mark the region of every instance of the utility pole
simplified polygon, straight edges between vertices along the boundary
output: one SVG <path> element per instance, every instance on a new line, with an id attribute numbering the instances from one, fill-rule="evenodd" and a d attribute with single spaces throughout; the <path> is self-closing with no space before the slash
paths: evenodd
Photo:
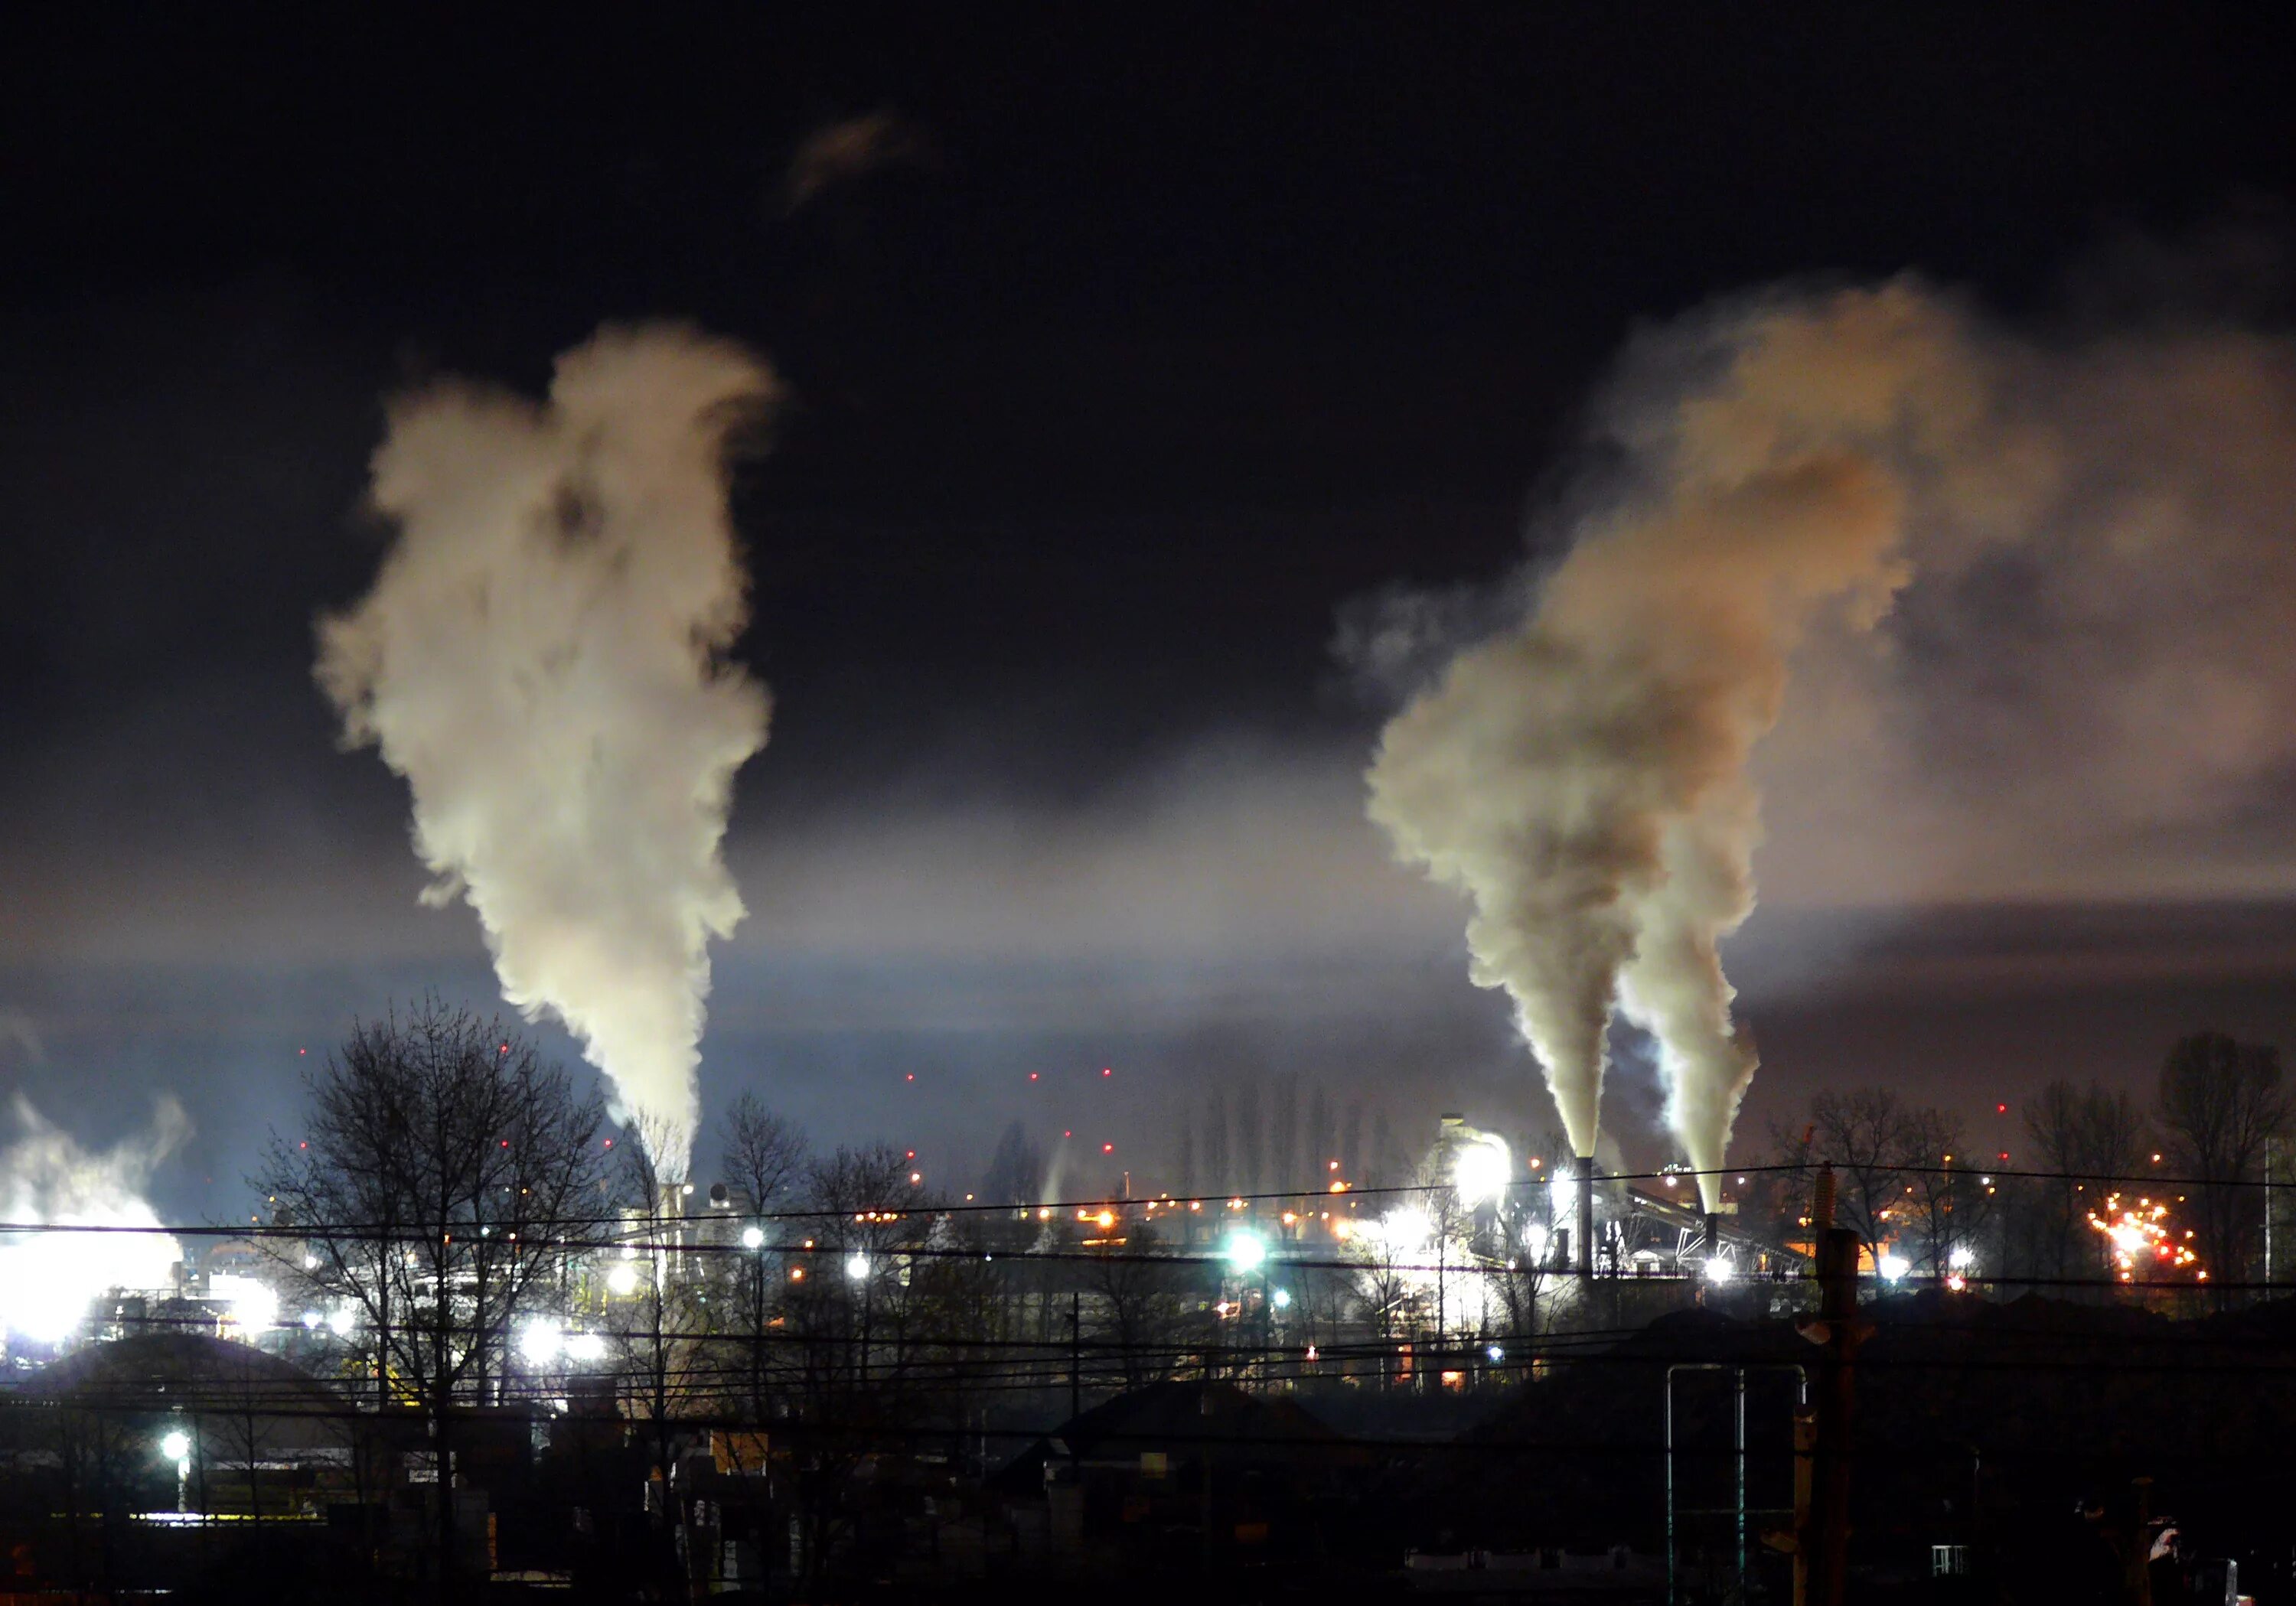
<path id="1" fill-rule="evenodd" d="M 1797 1606 L 1845 1606 L 1850 1509 L 1850 1457 L 1855 1354 L 1866 1332 L 1857 1318 L 1857 1285 L 1860 1241 L 1855 1230 L 1833 1227 L 1835 1180 L 1829 1165 L 1818 1172 L 1811 1217 L 1820 1296 L 1819 1315 L 1799 1324 L 1803 1336 L 1822 1348 L 1816 1407 L 1796 1413 L 1796 1533 L 1794 1539 L 1794 1597 Z"/>

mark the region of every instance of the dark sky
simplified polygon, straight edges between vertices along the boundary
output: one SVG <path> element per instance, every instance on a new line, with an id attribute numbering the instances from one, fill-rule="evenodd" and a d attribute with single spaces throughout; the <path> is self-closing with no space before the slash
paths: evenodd
<path id="1" fill-rule="evenodd" d="M 298 1053 L 413 988 L 493 997 L 471 914 L 418 911 L 403 788 L 371 754 L 342 755 L 308 674 L 313 614 L 358 595 L 381 547 L 359 499 L 387 392 L 440 371 L 540 386 L 552 356 L 609 318 L 684 317 L 767 353 L 792 398 L 738 493 L 757 595 L 743 655 L 776 694 L 773 742 L 743 775 L 730 849 L 753 915 L 722 962 L 703 1077 L 711 1106 L 753 1085 L 833 1138 L 899 1136 L 964 1171 L 1004 1119 L 1126 1133 L 1161 1159 L 1159 1116 L 1217 1077 L 1296 1070 L 1387 1102 L 1398 1126 L 1458 1104 L 1511 1131 L 1546 1114 L 1500 1001 L 1466 986 L 1455 907 L 1384 864 L 1355 781 L 1380 717 L 1332 655 L 1341 617 L 1387 586 L 1488 583 L 1521 557 L 1525 503 L 1548 478 L 1588 387 L 1630 331 L 1743 285 L 1918 270 L 2013 316 L 2062 304 L 2101 257 L 2280 212 L 2296 183 L 2287 53 L 2257 7 L 1895 9 L 1417 7 L 1046 8 L 1013 21 L 967 8 L 729 8 L 579 24 L 542 11 L 294 29 L 187 8 L 17 22 L 0 83 L 0 1077 L 94 1141 L 131 1127 L 152 1090 L 180 1089 L 201 1135 L 160 1190 L 182 1208 L 229 1210 L 256 1134 L 291 1117 Z M 2296 909 L 2195 896 L 2161 904 L 1758 914 L 1738 973 L 1767 1060 L 1746 1135 L 1818 1086 L 1891 1078 L 1972 1114 L 2055 1074 L 2140 1079 L 2176 1033 L 2203 1024 L 2288 1037 Z M 876 160 L 793 203 L 792 161 L 811 134 L 878 117 Z M 1629 1067 L 1614 1108 L 1631 1143 L 1653 1096 Z"/>

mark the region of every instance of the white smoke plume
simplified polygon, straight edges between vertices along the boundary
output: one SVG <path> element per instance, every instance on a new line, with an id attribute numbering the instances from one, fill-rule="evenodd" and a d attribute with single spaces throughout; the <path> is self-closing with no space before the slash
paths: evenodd
<path id="1" fill-rule="evenodd" d="M 618 1117 L 660 1123 L 663 1167 L 683 1176 L 699 1113 L 696 1073 L 709 975 L 709 941 L 729 934 L 745 911 L 721 856 L 734 773 L 767 740 L 767 692 L 726 656 L 747 621 L 747 581 L 727 513 L 729 435 L 772 401 L 776 383 L 765 365 L 736 346 L 676 327 L 609 328 L 560 359 L 543 404 L 474 382 L 442 381 L 396 400 L 372 468 L 372 501 L 397 530 L 373 588 L 352 611 L 321 620 L 317 680 L 341 713 L 347 745 L 373 745 L 413 790 L 414 847 L 437 879 L 423 897 L 435 905 L 465 896 L 480 915 L 506 999 L 530 1019 L 556 1015 L 613 1085 Z"/>
<path id="2" fill-rule="evenodd" d="M 169 1095 L 157 1101 L 150 1129 L 101 1153 L 92 1153 L 44 1118 L 20 1094 L 12 1105 L 18 1136 L 0 1154 L 0 1219 L 12 1225 L 51 1228 L 0 1233 L 0 1331 L 47 1343 L 67 1338 L 101 1296 L 112 1289 L 168 1290 L 182 1250 L 141 1193 L 153 1168 L 188 1139 L 193 1127 L 180 1103 Z M 76 1232 L 53 1228 L 149 1229 Z"/>
<path id="3" fill-rule="evenodd" d="M 1964 360 L 1953 318 L 1915 291 L 1896 289 L 1800 306 L 1745 309 L 1677 340 L 1669 366 L 1679 388 L 1651 398 L 1649 357 L 1623 381 L 1609 425 L 1629 471 L 1611 504 L 1587 515 L 1520 626 L 1465 651 L 1385 729 L 1370 775 L 1370 810 L 1404 856 L 1469 895 L 1474 979 L 1508 990 L 1578 1154 L 1595 1152 L 1609 1024 L 1618 1008 L 1657 1037 L 1671 1125 L 1701 1172 L 1718 1171 L 1732 1121 L 1756 1063 L 1751 1043 L 1734 1025 L 1717 945 L 1751 914 L 1760 810 L 1747 769 L 1754 745 L 1779 719 L 1788 659 L 1820 610 L 1870 624 L 1908 578 L 1901 550 L 1906 494 L 1885 458 L 1890 439 L 1958 411 Z"/>
<path id="4" fill-rule="evenodd" d="M 1465 649 L 1386 727 L 1369 775 L 1370 809 L 1403 856 L 1469 897 L 1474 979 L 1508 991 L 1578 1153 L 1594 1150 L 1609 1024 L 1617 1011 L 1656 1038 L 1671 1127 L 1713 1204 L 1732 1124 L 1756 1064 L 1718 947 L 1751 914 L 1767 789 L 1782 839 L 1763 858 L 1800 902 L 2286 894 L 2296 873 L 2278 832 L 2296 762 L 2296 343 L 2185 310 L 2112 328 L 2012 332 L 1954 299 L 1904 280 L 1873 289 L 1740 299 L 1641 337 L 1596 411 L 1595 461 L 1608 465 L 1519 619 Z"/>

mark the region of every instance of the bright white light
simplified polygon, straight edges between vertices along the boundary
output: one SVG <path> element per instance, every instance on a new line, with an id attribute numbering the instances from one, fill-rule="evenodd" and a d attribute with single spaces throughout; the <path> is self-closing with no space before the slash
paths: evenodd
<path id="1" fill-rule="evenodd" d="M 518 1351 L 521 1358 L 532 1366 L 545 1367 L 555 1361 L 564 1346 L 565 1335 L 556 1322 L 542 1318 L 521 1327 L 516 1341 Z"/>
<path id="2" fill-rule="evenodd" d="M 1406 1204 L 1390 1210 L 1375 1223 L 1375 1232 L 1383 1248 L 1391 1257 L 1406 1261 L 1423 1258 L 1431 1253 L 1436 1228 L 1431 1216 L 1420 1205 Z"/>
<path id="3" fill-rule="evenodd" d="M 320 1312 L 315 1309 L 308 1309 L 302 1313 L 300 1319 L 302 1326 L 308 1331 L 316 1331 L 323 1323 L 324 1319 Z"/>
<path id="4" fill-rule="evenodd" d="M 160 1441 L 160 1453 L 166 1460 L 182 1462 L 188 1458 L 192 1445 L 191 1439 L 187 1432 L 179 1430 L 168 1431 Z"/>
<path id="5" fill-rule="evenodd" d="M 1461 1205 L 1470 1210 L 1503 1199 L 1512 1174 L 1511 1157 L 1504 1140 L 1487 1133 L 1461 1146 L 1455 1156 L 1452 1180 Z"/>
<path id="6" fill-rule="evenodd" d="M 1975 1266 L 1976 1257 L 1970 1245 L 1963 1244 L 1955 1247 L 1948 1255 L 1948 1266 L 1955 1270 L 1965 1271 Z"/>
<path id="7" fill-rule="evenodd" d="M 1526 1230 L 1524 1242 L 1530 1260 L 1535 1264 L 1544 1262 L 1551 1241 L 1548 1228 L 1544 1224 L 1533 1224 Z"/>
<path id="8" fill-rule="evenodd" d="M 1267 1247 L 1265 1241 L 1256 1234 L 1246 1232 L 1238 1232 L 1229 1235 L 1222 1250 L 1222 1256 L 1232 1270 L 1241 1274 L 1248 1274 L 1259 1268 L 1267 1258 Z"/>
<path id="9" fill-rule="evenodd" d="M 1579 1185 L 1578 1181 L 1567 1165 L 1557 1165 L 1550 1176 L 1551 1217 L 1554 1221 L 1566 1223 L 1574 1220 Z"/>
<path id="10" fill-rule="evenodd" d="M 564 1351 L 569 1360 L 579 1364 L 594 1364 L 604 1359 L 607 1353 L 607 1341 L 605 1336 L 596 1332 L 586 1332 L 571 1334 L 565 1340 Z"/>
<path id="11" fill-rule="evenodd" d="M 744 1228 L 741 1235 L 742 1245 L 746 1249 L 754 1250 L 762 1247 L 765 1241 L 765 1234 L 761 1227 L 753 1225 Z"/>
<path id="12" fill-rule="evenodd" d="M 356 1329 L 357 1323 L 357 1313 L 354 1307 L 347 1303 L 339 1306 L 325 1318 L 328 1328 L 337 1338 L 348 1338 Z"/>
<path id="13" fill-rule="evenodd" d="M 214 1274 L 209 1280 L 209 1295 L 228 1304 L 231 1321 L 244 1332 L 250 1333 L 266 1331 L 277 1323 L 279 1303 L 277 1293 L 267 1284 L 253 1277 L 226 1274 Z"/>
<path id="14" fill-rule="evenodd" d="M 308 1253 L 303 1257 L 302 1265 L 306 1271 L 316 1270 L 318 1265 L 318 1258 L 315 1255 Z"/>
<path id="15" fill-rule="evenodd" d="M 97 1299 L 114 1288 L 140 1291 L 167 1289 L 182 1260 L 181 1247 L 161 1229 L 158 1217 L 139 1194 L 152 1159 L 173 1145 L 165 1118 L 146 1135 L 132 1137 L 109 1151 L 91 1151 L 42 1118 L 20 1093 L 13 1110 L 16 1135 L 0 1149 L 0 1220 L 38 1225 L 46 1229 L 17 1235 L 0 1233 L 0 1331 L 49 1343 L 70 1337 Z M 115 1229 L 99 1232 L 59 1231 L 73 1227 Z"/>
<path id="16" fill-rule="evenodd" d="M 629 1297 L 636 1292 L 640 1280 L 638 1269 L 635 1262 L 627 1260 L 616 1264 L 609 1272 L 606 1281 L 609 1292 L 617 1297 Z"/>
<path id="17" fill-rule="evenodd" d="M 1276 1309 L 1287 1309 L 1292 1303 L 1292 1297 L 1287 1290 L 1278 1289 L 1273 1291 L 1272 1302 Z"/>
<path id="18" fill-rule="evenodd" d="M 870 1269 L 869 1258 L 864 1253 L 857 1252 L 849 1257 L 845 1264 L 845 1272 L 849 1279 L 857 1282 L 864 1280 L 868 1276 Z"/>
<path id="19" fill-rule="evenodd" d="M 1880 1257 L 1877 1264 L 1881 1275 L 1887 1281 L 1893 1282 L 1902 1280 L 1911 1269 L 1910 1262 L 1902 1256 L 1893 1252 L 1885 1252 Z"/>
<path id="20" fill-rule="evenodd" d="M 1486 1348 L 1487 1360 L 1495 1364 L 1502 1363 L 1505 1358 L 1505 1350 L 1500 1345 L 1491 1344 Z"/>
<path id="21" fill-rule="evenodd" d="M 1718 1284 L 1727 1282 L 1734 1274 L 1734 1266 L 1730 1258 L 1716 1255 L 1708 1258 L 1704 1264 L 1704 1274 L 1707 1280 Z"/>

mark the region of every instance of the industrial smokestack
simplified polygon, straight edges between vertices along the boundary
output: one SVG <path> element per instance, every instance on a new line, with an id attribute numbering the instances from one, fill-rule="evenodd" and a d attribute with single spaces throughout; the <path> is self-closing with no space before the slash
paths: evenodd
<path id="1" fill-rule="evenodd" d="M 1595 1161 L 1592 1156 L 1580 1156 L 1576 1162 L 1578 1176 L 1576 1201 L 1576 1235 L 1578 1250 L 1578 1270 L 1590 1275 L 1594 1268 L 1594 1193 Z"/>
<path id="2" fill-rule="evenodd" d="M 1703 1231 L 1704 1255 L 1710 1259 L 1718 1257 L 1723 1251 L 1719 1212 L 1710 1211 L 1704 1216 Z"/>
<path id="3" fill-rule="evenodd" d="M 744 349 L 682 328 L 609 328 L 558 360 L 547 397 L 539 403 L 480 384 L 445 381 L 395 400 L 373 466 L 372 504 L 397 530 L 373 590 L 352 610 L 320 620 L 317 680 L 342 715 L 346 746 L 373 745 L 413 791 L 414 848 L 436 878 L 422 897 L 434 906 L 464 897 L 477 911 L 505 997 L 527 1017 L 561 1019 L 613 1085 L 616 1118 L 635 1124 L 663 1174 L 684 1177 L 699 1110 L 696 1073 L 709 979 L 709 940 L 730 934 L 744 911 L 721 853 L 735 771 L 766 742 L 767 692 L 727 656 L 747 621 L 747 582 L 726 508 L 728 435 L 774 397 L 773 375 Z"/>

